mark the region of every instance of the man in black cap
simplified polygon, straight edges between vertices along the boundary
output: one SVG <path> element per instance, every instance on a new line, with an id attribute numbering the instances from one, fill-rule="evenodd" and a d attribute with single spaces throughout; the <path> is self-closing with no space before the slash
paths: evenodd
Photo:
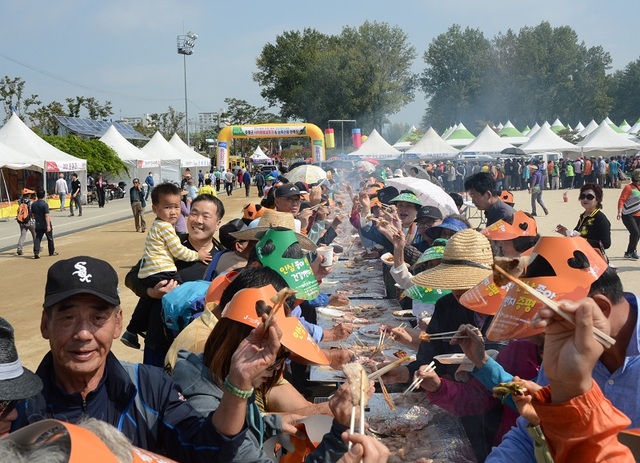
<path id="1" fill-rule="evenodd" d="M 117 427 L 134 445 L 169 457 L 178 461 L 230 461 L 241 443 L 247 430 L 246 425 L 240 433 L 228 432 L 229 417 L 213 412 L 204 417 L 193 409 L 183 397 L 178 386 L 159 367 L 121 362 L 110 352 L 113 341 L 119 338 L 122 331 L 122 318 L 116 270 L 106 262 L 86 255 L 55 262 L 48 271 L 40 329 L 43 337 L 49 341 L 50 349 L 38 368 L 37 373 L 44 385 L 41 395 L 25 404 L 23 425 L 46 418 L 52 418 L 74 423 L 85 417 L 97 418 Z M 250 358 L 241 355 L 242 359 L 235 366 L 241 377 L 256 369 Z M 246 403 L 232 410 L 246 409 Z"/>
<path id="2" fill-rule="evenodd" d="M 288 212 L 292 214 L 296 217 L 295 222 L 296 227 L 295 231 L 301 233 L 306 234 L 309 217 L 312 215 L 312 211 L 308 209 L 304 211 L 300 212 L 301 198 L 301 190 L 294 184 L 290 183 L 286 183 L 276 188 L 275 193 L 275 209 L 280 212 Z"/>
<path id="3" fill-rule="evenodd" d="M 38 394 L 42 388 L 42 382 L 39 377 L 29 370 L 23 368 L 16 349 L 13 328 L 7 320 L 0 318 L 0 437 L 4 437 L 11 429 L 11 425 L 18 417 L 18 409 L 24 404 L 23 400 Z"/>

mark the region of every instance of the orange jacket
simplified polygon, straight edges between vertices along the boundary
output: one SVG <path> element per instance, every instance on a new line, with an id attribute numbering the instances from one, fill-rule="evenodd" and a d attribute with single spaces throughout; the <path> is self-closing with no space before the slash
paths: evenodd
<path id="1" fill-rule="evenodd" d="M 631 422 L 625 415 L 614 407 L 609 400 L 605 398 L 597 383 L 593 382 L 593 386 L 590 391 L 565 403 L 551 403 L 551 391 L 550 386 L 545 387 L 533 396 L 533 405 L 541 421 L 541 426 L 554 459 L 555 463 L 572 462 L 602 462 L 607 461 L 619 463 L 634 462 L 630 449 L 617 440 L 617 434 L 628 427 Z"/>

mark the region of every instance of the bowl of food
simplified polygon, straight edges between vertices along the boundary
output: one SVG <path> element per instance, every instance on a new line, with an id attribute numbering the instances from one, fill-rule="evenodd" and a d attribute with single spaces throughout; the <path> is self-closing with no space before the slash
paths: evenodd
<path id="1" fill-rule="evenodd" d="M 394 262 L 393 254 L 388 252 L 384 254 L 379 258 L 388 266 L 393 266 Z"/>
<path id="2" fill-rule="evenodd" d="M 414 315 L 412 310 L 408 309 L 406 310 L 398 310 L 392 311 L 392 315 L 395 319 L 403 321 L 409 321 L 416 320 L 417 317 Z"/>
<path id="3" fill-rule="evenodd" d="M 317 314 L 326 318 L 337 318 L 342 317 L 346 314 L 342 310 L 334 309 L 336 308 L 324 307 L 317 307 L 316 310 Z"/>
<path id="4" fill-rule="evenodd" d="M 358 333 L 362 336 L 370 338 L 379 338 L 380 336 L 380 325 L 367 325 L 369 326 L 364 326 L 360 328 L 359 327 Z"/>

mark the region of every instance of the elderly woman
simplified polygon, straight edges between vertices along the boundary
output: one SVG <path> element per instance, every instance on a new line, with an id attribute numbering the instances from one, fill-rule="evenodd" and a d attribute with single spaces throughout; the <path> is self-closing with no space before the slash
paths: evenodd
<path id="1" fill-rule="evenodd" d="M 286 425 L 277 428 L 278 421 L 262 415 L 260 404 L 267 409 L 270 405 L 270 394 L 279 382 L 288 357 L 296 357 L 312 363 L 328 363 L 327 359 L 309 336 L 298 337 L 295 333 L 305 330 L 296 318 L 286 316 L 287 308 L 293 302 L 285 300 L 282 309 L 272 302 L 277 290 L 271 285 L 254 288 L 243 288 L 235 279 L 222 294 L 221 304 L 226 301 L 221 319 L 216 325 L 207 341 L 203 356 L 182 351 L 174 371 L 174 379 L 181 385 L 184 395 L 194 408 L 202 413 L 208 413 L 218 409 L 227 397 L 234 396 L 234 400 L 246 401 L 246 413 L 243 420 L 248 432 L 233 461 L 270 462 L 269 456 L 261 449 L 265 440 L 282 431 Z M 245 336 L 251 336 L 261 320 L 266 320 L 271 311 L 277 311 L 278 325 L 282 331 L 281 346 L 273 360 L 252 378 L 250 384 L 233 383 L 238 372 L 233 371 L 233 358 L 242 346 Z M 323 439 L 316 451 L 308 457 L 306 461 L 334 461 L 346 452 L 347 448 L 341 437 L 349 422 L 351 405 L 347 388 L 341 388 L 328 403 L 335 417 L 331 430 Z M 289 425 L 287 431 L 295 434 L 296 429 Z"/>
<path id="2" fill-rule="evenodd" d="M 569 230 L 563 225 L 556 226 L 556 232 L 566 236 L 581 236 L 587 240 L 591 246 L 603 252 L 611 246 L 611 225 L 605 214 L 601 210 L 602 206 L 603 194 L 601 186 L 593 183 L 587 183 L 582 186 L 580 190 L 579 199 L 581 205 L 585 210 L 580 216 L 577 224 L 573 230 Z"/>

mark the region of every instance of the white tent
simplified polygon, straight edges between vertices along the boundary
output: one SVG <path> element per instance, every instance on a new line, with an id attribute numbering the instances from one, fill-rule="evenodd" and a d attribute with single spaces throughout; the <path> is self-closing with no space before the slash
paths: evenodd
<path id="1" fill-rule="evenodd" d="M 406 151 L 408 149 L 412 146 L 412 142 L 408 140 L 409 136 L 413 133 L 417 131 L 416 127 L 412 125 L 396 142 L 393 146 L 395 148 L 402 151 Z"/>
<path id="2" fill-rule="evenodd" d="M 265 154 L 259 145 L 258 145 L 254 151 L 254 152 L 250 157 L 251 161 L 254 163 L 270 163 L 273 161 L 270 157 Z"/>
<path id="3" fill-rule="evenodd" d="M 501 151 L 507 148 L 514 148 L 514 146 L 503 140 L 488 124 L 477 137 L 462 150 L 462 152 L 467 154 L 471 153 L 494 154 L 500 154 Z"/>
<path id="4" fill-rule="evenodd" d="M 154 174 L 155 178 L 160 178 L 160 158 L 152 158 L 152 153 L 144 152 L 132 144 L 120 134 L 113 124 L 99 140 L 113 149 L 121 160 L 124 162 L 128 170 L 128 174 L 124 173 L 118 178 L 114 180 L 116 183 L 121 180 L 132 186 L 132 179 L 137 178 L 144 179 L 150 171 Z"/>
<path id="5" fill-rule="evenodd" d="M 180 168 L 195 167 L 203 167 L 210 168 L 211 164 L 211 159 L 198 153 L 187 145 L 175 132 L 169 142 L 169 144 L 182 154 L 180 161 Z"/>
<path id="6" fill-rule="evenodd" d="M 556 133 L 564 129 L 565 129 L 565 127 L 563 123 L 558 119 L 560 118 L 556 118 L 556 119 L 551 126 L 551 130 L 555 133 Z"/>
<path id="7" fill-rule="evenodd" d="M 399 157 L 402 152 L 394 148 L 374 129 L 368 137 L 357 150 L 348 154 L 350 156 L 363 158 L 384 159 L 395 159 Z"/>
<path id="8" fill-rule="evenodd" d="M 604 121 L 617 133 L 623 133 L 623 131 L 608 117 L 606 117 Z"/>
<path id="9" fill-rule="evenodd" d="M 537 153 L 549 151 L 580 151 L 580 148 L 563 139 L 551 130 L 550 126 L 546 125 L 538 129 L 538 131 L 528 141 L 519 147 L 526 153 Z"/>
<path id="10" fill-rule="evenodd" d="M 181 153 L 170 144 L 166 140 L 158 130 L 148 143 L 141 149 L 147 156 L 161 160 L 160 182 L 169 181 L 180 183 L 181 179 L 180 165 Z"/>
<path id="11" fill-rule="evenodd" d="M 0 130 L 0 142 L 7 147 L 2 153 L 0 167 L 7 167 L 14 170 L 21 169 L 33 169 L 44 173 L 51 172 L 77 172 L 80 179 L 86 179 L 87 164 L 86 160 L 75 157 L 56 148 L 45 141 L 35 133 L 14 113 Z M 42 177 L 42 187 L 47 191 L 46 175 Z M 82 182 L 83 194 L 86 193 L 86 182 Z M 19 159 L 12 159 L 19 153 Z"/>
<path id="12" fill-rule="evenodd" d="M 445 139 L 451 146 L 458 147 L 463 147 L 471 143 L 475 138 L 473 134 L 467 130 L 463 123 L 457 125 L 455 129 L 450 132 Z"/>
<path id="13" fill-rule="evenodd" d="M 540 128 L 540 125 L 536 122 L 532 128 L 531 128 L 527 134 L 527 138 L 528 137 L 531 139 Z"/>
<path id="14" fill-rule="evenodd" d="M 575 126 L 574 130 L 578 132 L 582 131 L 585 128 L 583 124 L 579 121 L 577 125 Z"/>
<path id="15" fill-rule="evenodd" d="M 458 151 L 441 138 L 431 126 L 415 145 L 406 151 L 407 154 L 414 154 L 423 159 L 447 159 L 455 157 Z"/>
<path id="16" fill-rule="evenodd" d="M 619 127 L 623 132 L 628 133 L 631 128 L 631 127 L 625 119 L 620 125 Z"/>
<path id="17" fill-rule="evenodd" d="M 446 140 L 451 133 L 457 128 L 457 124 L 454 124 L 454 125 L 447 128 L 444 132 L 441 137 L 444 140 Z"/>
<path id="18" fill-rule="evenodd" d="M 591 132 L 598 128 L 598 124 L 592 119 L 586 127 L 577 134 L 585 139 Z"/>
<path id="19" fill-rule="evenodd" d="M 640 150 L 640 144 L 628 139 L 628 138 L 615 132 L 605 119 L 599 126 L 584 139 L 577 144 L 582 148 L 582 152 L 591 152 L 610 153 L 630 151 L 636 151 Z"/>
<path id="20" fill-rule="evenodd" d="M 639 134 L 640 132 L 640 117 L 637 122 L 632 126 L 628 132 L 628 134 Z"/>

